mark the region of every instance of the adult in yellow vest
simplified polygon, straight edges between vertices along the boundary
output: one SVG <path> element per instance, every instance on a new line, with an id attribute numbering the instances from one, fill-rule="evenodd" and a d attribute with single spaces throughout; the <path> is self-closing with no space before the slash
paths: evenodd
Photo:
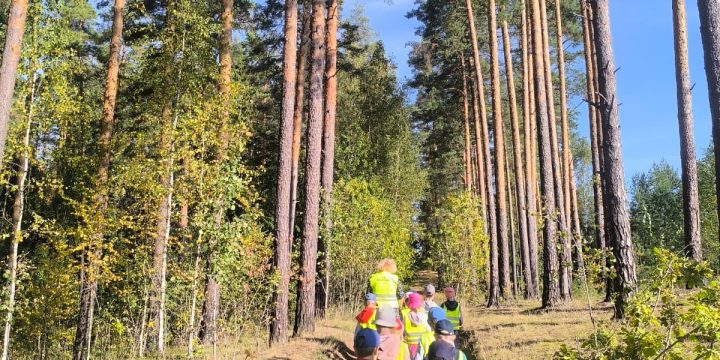
<path id="1" fill-rule="evenodd" d="M 397 267 L 395 261 L 391 259 L 383 259 L 378 263 L 377 272 L 370 277 L 368 289 L 368 293 L 374 293 L 377 299 L 377 305 L 379 308 L 388 306 L 396 310 L 397 315 L 399 315 L 400 302 L 399 301 L 404 295 L 401 284 L 398 277 L 395 273 L 397 272 Z"/>
<path id="2" fill-rule="evenodd" d="M 407 298 L 407 308 L 402 310 L 402 315 L 404 335 L 404 342 L 407 344 L 411 360 L 423 359 L 425 352 L 422 348 L 421 343 L 424 335 L 431 332 L 431 328 L 428 324 L 428 320 L 427 313 L 423 310 L 422 301 L 422 297 L 416 293 L 410 293 Z"/>
<path id="3" fill-rule="evenodd" d="M 444 289 L 444 293 L 447 300 L 440 306 L 446 311 L 446 315 L 447 319 L 452 323 L 456 331 L 461 329 L 463 324 L 463 319 L 462 314 L 461 307 L 459 303 L 456 299 L 455 290 L 450 287 Z"/>

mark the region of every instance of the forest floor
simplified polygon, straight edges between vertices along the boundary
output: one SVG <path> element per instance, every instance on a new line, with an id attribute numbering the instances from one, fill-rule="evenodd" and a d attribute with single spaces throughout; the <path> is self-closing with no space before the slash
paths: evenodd
<path id="1" fill-rule="evenodd" d="M 588 310 L 587 299 L 582 300 L 578 292 L 578 299 L 550 311 L 538 311 L 538 301 L 517 301 L 505 304 L 501 308 L 490 309 L 480 306 L 474 306 L 460 299 L 463 304 L 466 329 L 458 346 L 467 354 L 469 359 L 496 360 L 550 359 L 563 343 L 575 347 L 592 333 L 593 327 Z M 219 349 L 216 359 L 262 359 L 283 360 L 302 359 L 306 360 L 323 359 L 334 359 L 338 360 L 355 359 L 352 347 L 353 335 L 355 324 L 353 311 L 332 311 L 326 319 L 318 322 L 315 333 L 299 338 L 292 339 L 288 345 L 264 350 L 262 345 L 249 346 L 240 351 L 227 352 Z M 611 319 L 612 309 L 609 304 L 601 303 L 597 297 L 591 300 L 595 322 L 607 322 Z M 419 291 L 419 284 L 415 284 L 411 289 Z M 430 278 L 427 273 L 422 275 L 423 280 Z"/>

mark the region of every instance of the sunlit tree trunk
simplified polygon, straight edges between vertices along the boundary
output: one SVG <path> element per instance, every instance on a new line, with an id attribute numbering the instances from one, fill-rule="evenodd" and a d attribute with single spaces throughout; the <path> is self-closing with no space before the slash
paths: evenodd
<path id="1" fill-rule="evenodd" d="M 560 242 L 561 246 L 560 251 L 560 290 L 563 300 L 570 300 L 571 296 L 572 274 L 572 251 L 569 228 L 567 222 L 565 202 L 565 194 L 563 185 L 562 164 L 559 149 L 558 133 L 556 123 L 557 120 L 555 111 L 554 88 L 552 82 L 552 65 L 550 57 L 549 29 L 546 4 L 548 0 L 542 0 L 540 5 L 542 29 L 544 65 L 546 84 L 545 82 L 548 105 L 551 147 L 555 193 L 556 198 L 555 203 L 558 220 Z"/>
<path id="2" fill-rule="evenodd" d="M 504 53 L 507 83 L 510 106 L 514 163 L 516 191 L 517 218 L 520 240 L 520 250 L 523 273 L 524 283 L 532 285 L 531 275 L 529 269 L 528 230 L 528 222 L 525 187 L 526 183 L 521 144 L 519 117 L 517 106 L 517 100 L 510 38 L 507 21 L 502 21 L 502 28 Z M 527 284 L 526 286 L 525 296 L 527 297 Z"/>
<path id="3" fill-rule="evenodd" d="M 531 90 L 533 83 L 532 69 L 528 29 L 527 2 L 523 1 L 521 30 L 522 34 L 523 80 L 523 99 L 524 133 L 525 171 L 527 231 L 528 240 L 527 249 L 523 251 L 523 258 L 527 258 L 526 267 L 523 271 L 526 282 L 524 293 L 526 299 L 536 299 L 539 295 L 538 248 L 538 243 L 536 195 L 536 186 L 534 178 L 536 162 L 536 158 L 533 148 L 534 148 L 536 132 L 534 128 L 534 100 L 531 95 Z"/>
<path id="4" fill-rule="evenodd" d="M 497 233 L 500 263 L 500 283 L 504 298 L 510 298 L 511 287 L 509 243 L 508 234 L 507 203 L 504 193 L 506 188 L 504 123 L 502 116 L 502 104 L 497 33 L 497 19 L 495 1 L 489 0 L 488 7 L 488 26 L 490 37 L 490 45 L 492 101 L 493 123 L 494 127 L 495 171 L 495 186 L 497 194 Z"/>
<path id="5" fill-rule="evenodd" d="M 7 27 L 5 34 L 5 43 L 0 70 L 0 164 L 2 163 L 4 151 L 9 125 L 18 65 L 22 49 L 22 41 L 24 33 L 28 7 L 28 0 L 12 0 L 10 4 Z"/>
<path id="6" fill-rule="evenodd" d="M 470 132 L 469 109 L 468 95 L 465 62 L 465 58 L 461 54 L 462 80 L 463 111 L 464 119 L 464 141 L 465 141 L 463 158 L 465 171 L 465 190 L 469 192 L 472 191 L 473 182 L 472 169 L 472 145 Z"/>
<path id="7" fill-rule="evenodd" d="M 120 64 L 120 53 L 122 38 L 124 0 L 115 0 L 113 8 L 113 21 L 105 89 L 103 100 L 103 111 L 100 124 L 99 147 L 99 163 L 97 181 L 98 193 L 95 198 L 98 213 L 102 219 L 98 221 L 97 232 L 93 239 L 95 248 L 87 249 L 86 252 L 95 252 L 95 256 L 84 256 L 87 264 L 87 270 L 81 280 L 81 287 L 79 313 L 73 349 L 73 360 L 86 360 L 90 358 L 90 349 L 94 316 L 94 311 L 97 289 L 97 269 L 92 258 L 99 258 L 100 246 L 104 239 L 104 223 L 109 201 L 109 176 L 112 153 L 111 144 L 118 87 L 118 79 Z M 2 82 L 4 70 L 0 70 L 0 82 Z M 2 105 L 2 94 L 0 94 L 0 108 Z M 3 69 L 5 69 L 5 61 L 3 61 Z M 26 8 L 27 2 L 22 5 Z M 23 15 L 23 25 L 25 15 Z"/>
<path id="8" fill-rule="evenodd" d="M 291 266 L 290 248 L 291 244 L 290 229 L 291 190 L 292 176 L 292 149 L 294 114 L 297 74 L 297 55 L 298 15 L 297 0 L 286 0 L 285 5 L 284 47 L 283 70 L 283 92 L 282 115 L 280 130 L 277 201 L 275 219 L 275 253 L 274 266 L 279 275 L 278 283 L 274 295 L 274 309 L 270 329 L 270 345 L 288 343 L 289 286 Z"/>
<path id="9" fill-rule="evenodd" d="M 322 146 L 324 111 L 324 77 L 326 58 L 325 40 L 326 36 L 325 0 L 313 0 L 312 66 L 310 82 L 310 95 L 307 150 L 307 158 L 305 176 L 305 210 L 303 228 L 303 238 L 300 273 L 298 284 L 298 296 L 297 309 L 294 332 L 297 337 L 307 332 L 313 332 L 315 327 L 315 296 L 317 268 L 321 179 Z"/>
<path id="10" fill-rule="evenodd" d="M 325 82 L 325 108 L 323 136 L 322 167 L 322 176 L 321 180 L 324 228 L 324 233 L 319 244 L 319 253 L 321 257 L 322 277 L 317 288 L 317 313 L 320 317 L 324 317 L 329 304 L 330 286 L 330 259 L 333 228 L 332 212 L 335 157 L 335 128 L 337 108 L 337 73 L 338 27 L 340 12 L 338 0 L 328 0 L 327 17 Z"/>
<path id="11" fill-rule="evenodd" d="M 619 117 L 619 106 L 617 98 L 616 77 L 616 70 L 612 45 L 608 0 L 596 0 L 592 3 L 594 16 L 593 21 L 596 36 L 595 41 L 597 54 L 599 91 L 598 105 L 602 116 L 602 130 L 603 134 L 605 167 L 604 171 L 605 187 L 604 195 L 606 231 L 615 256 L 615 268 L 617 272 L 615 279 L 615 314 L 616 318 L 623 318 L 626 303 L 630 294 L 636 290 L 637 277 L 635 263 L 625 185 Z"/>
<path id="12" fill-rule="evenodd" d="M 467 14 L 473 52 L 473 65 L 475 70 L 478 102 L 480 106 L 479 112 L 481 117 L 481 124 L 483 132 L 483 148 L 485 163 L 485 175 L 487 179 L 487 191 L 488 217 L 490 241 L 490 260 L 489 264 L 490 280 L 488 295 L 488 307 L 499 306 L 500 285 L 499 272 L 499 258 L 498 249 L 496 213 L 496 197 L 491 185 L 493 181 L 493 168 L 491 162 L 489 134 L 489 128 L 486 113 L 484 87 L 479 51 L 479 47 L 472 3 L 472 0 L 466 0 Z"/>
<path id="13" fill-rule="evenodd" d="M 480 195 L 483 219 L 483 226 L 486 234 L 488 230 L 488 212 L 487 177 L 485 176 L 486 162 L 484 155 L 483 138 L 482 133 L 481 118 L 477 87 L 475 81 L 471 81 L 471 93 L 473 109 L 474 130 L 475 144 L 475 155 L 477 162 L 477 181 L 478 191 Z"/>
<path id="14" fill-rule="evenodd" d="M 684 227 L 685 249 L 688 257 L 696 261 L 702 261 L 702 255 L 700 231 L 700 217 L 698 184 L 697 163 L 694 136 L 692 106 L 692 87 L 689 68 L 685 0 L 673 0 L 673 9 L 675 53 L 678 109 L 678 117 L 680 133 L 682 168 L 683 196 Z"/>
<path id="15" fill-rule="evenodd" d="M 530 0 L 531 4 L 533 53 L 535 102 L 535 111 L 537 119 L 540 162 L 540 186 L 543 205 L 543 215 L 544 219 L 543 230 L 543 285 L 542 304 L 543 308 L 549 308 L 558 305 L 561 299 L 558 282 L 559 273 L 556 242 L 557 234 L 556 198 L 553 169 L 553 161 L 551 145 L 550 124 L 551 120 L 548 113 L 548 100 L 547 96 L 545 64 L 543 53 L 545 48 L 543 42 L 540 0 Z"/>
<path id="16" fill-rule="evenodd" d="M 307 76 L 307 68 L 311 37 L 311 31 L 312 9 L 309 1 L 305 1 L 303 6 L 302 23 L 302 30 L 300 48 L 298 56 L 296 100 L 294 107 L 294 116 L 292 146 L 292 168 L 291 203 L 289 233 L 291 248 L 294 237 L 296 217 L 296 208 L 298 200 L 298 190 L 301 144 L 303 125 L 304 100 L 305 88 Z"/>

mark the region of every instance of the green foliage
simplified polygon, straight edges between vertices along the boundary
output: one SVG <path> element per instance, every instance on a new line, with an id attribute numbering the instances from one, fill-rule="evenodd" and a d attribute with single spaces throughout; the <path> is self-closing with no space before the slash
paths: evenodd
<path id="1" fill-rule="evenodd" d="M 633 234 L 633 239 L 641 265 L 652 268 L 655 264 L 653 248 L 666 248 L 681 254 L 684 246 L 683 237 L 682 190 L 682 184 L 678 173 L 666 161 L 654 165 L 647 173 L 636 175 L 632 181 L 633 199 L 630 206 L 631 212 L 631 222 Z"/>
<path id="2" fill-rule="evenodd" d="M 354 304 L 363 296 L 367 288 L 369 276 L 374 272 L 377 262 L 384 258 L 394 258 L 398 266 L 398 275 L 405 280 L 411 273 L 415 251 L 411 246 L 412 240 L 412 224 L 408 218 L 401 217 L 388 194 L 375 182 L 354 179 L 340 181 L 335 188 L 333 211 L 334 230 L 331 248 L 331 293 L 336 303 L 343 304 Z"/>
<path id="3" fill-rule="evenodd" d="M 707 263 L 697 263 L 662 249 L 655 249 L 656 264 L 652 270 L 652 275 L 642 291 L 637 292 L 632 298 L 626 311 L 626 318 L 620 326 L 604 325 L 576 348 L 565 345 L 555 355 L 554 359 L 571 360 L 669 359 L 720 359 L 720 353 L 715 347 L 720 331 L 720 283 L 716 280 L 708 281 L 714 277 Z M 690 292 L 683 290 L 687 287 L 700 287 Z"/>
<path id="4" fill-rule="evenodd" d="M 487 273 L 488 249 L 489 240 L 483 229 L 483 221 L 480 211 L 480 202 L 469 193 L 465 192 L 458 192 L 447 197 L 433 215 L 433 220 L 436 224 L 437 233 L 431 233 L 426 253 L 433 268 L 438 270 L 441 283 L 450 286 L 454 286 L 457 290 L 473 295 L 472 298 L 477 298 L 478 292 L 486 286 L 485 281 Z"/>

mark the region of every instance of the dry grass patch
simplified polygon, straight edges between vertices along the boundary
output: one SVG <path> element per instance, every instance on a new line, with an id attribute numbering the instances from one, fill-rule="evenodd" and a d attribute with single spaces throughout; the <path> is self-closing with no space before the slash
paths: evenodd
<path id="1" fill-rule="evenodd" d="M 575 301 L 552 311 L 537 311 L 537 302 L 528 302 L 522 301 L 499 309 L 466 308 L 465 315 L 466 330 L 469 332 L 470 342 L 478 359 L 510 359 L 514 360 L 527 359 L 550 359 L 559 348 L 561 344 L 573 344 L 583 340 L 592 333 L 593 329 L 587 307 L 587 303 L 582 301 Z M 609 304 L 593 303 L 595 320 L 609 320 L 612 316 Z"/>

